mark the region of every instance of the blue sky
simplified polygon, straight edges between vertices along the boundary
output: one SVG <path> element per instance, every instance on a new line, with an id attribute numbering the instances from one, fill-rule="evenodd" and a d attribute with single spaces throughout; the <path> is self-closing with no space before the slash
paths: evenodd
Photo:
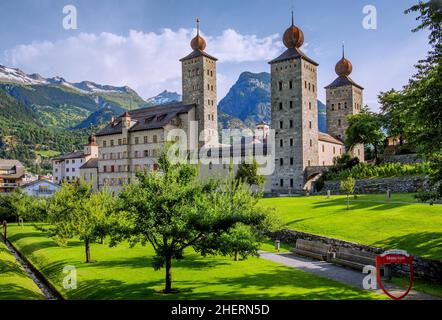
<path id="1" fill-rule="evenodd" d="M 295 24 L 303 30 L 305 35 L 304 51 L 320 64 L 318 71 L 318 86 L 324 87 L 335 79 L 334 67 L 341 54 L 341 43 L 345 41 L 347 56 L 354 64 L 352 78 L 366 89 L 365 97 L 366 103 L 376 110 L 378 93 L 393 88 L 399 89 L 414 72 L 413 63 L 424 57 L 428 49 L 426 32 L 411 33 L 411 29 L 417 24 L 414 15 L 404 15 L 403 11 L 418 0 L 391 1 L 387 0 L 319 0 L 315 1 L 269 0 L 220 1 L 212 0 L 165 0 L 161 1 L 139 0 L 18 0 L 0 2 L 0 64 L 21 68 L 28 73 L 38 72 L 47 77 L 58 75 L 70 81 L 90 80 L 105 84 L 130 85 L 146 98 L 166 89 L 180 92 L 180 66 L 177 60 L 190 52 L 189 42 L 195 30 L 195 18 L 200 17 L 202 31 L 208 42 L 207 52 L 220 58 L 218 69 L 219 100 L 224 96 L 243 71 L 261 72 L 270 70 L 267 62 L 283 51 L 281 36 L 290 23 L 290 12 L 293 4 L 295 15 Z M 75 5 L 78 13 L 78 30 L 66 30 L 62 28 L 63 7 L 69 4 Z M 365 5 L 374 5 L 377 10 L 377 30 L 367 30 L 362 27 L 363 14 L 362 10 Z M 325 89 L 319 92 L 319 99 L 324 100 Z"/>

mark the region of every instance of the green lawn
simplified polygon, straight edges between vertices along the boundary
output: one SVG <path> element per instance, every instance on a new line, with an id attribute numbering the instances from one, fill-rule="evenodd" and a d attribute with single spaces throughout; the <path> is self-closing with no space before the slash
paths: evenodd
<path id="1" fill-rule="evenodd" d="M 27 274 L 2 242 L 0 240 L 0 300 L 35 300 L 44 298 L 37 286 Z"/>
<path id="2" fill-rule="evenodd" d="M 138 246 L 131 249 L 125 244 L 112 249 L 105 245 L 93 244 L 92 249 L 92 258 L 98 262 L 88 265 L 84 264 L 83 247 L 81 242 L 70 241 L 68 247 L 60 248 L 44 233 L 36 230 L 34 226 L 17 227 L 11 225 L 9 229 L 9 239 L 49 280 L 68 299 L 241 299 L 384 299 L 383 296 L 349 287 L 340 283 L 315 276 L 308 273 L 264 260 L 253 258 L 245 261 L 235 262 L 228 258 L 216 257 L 203 258 L 191 251 L 186 252 L 185 259 L 174 263 L 173 271 L 174 287 L 181 290 L 180 294 L 167 296 L 157 293 L 164 285 L 164 270 L 154 271 L 152 266 L 152 249 Z M 63 266 L 75 266 L 78 271 L 78 289 L 71 291 L 62 290 Z M 271 249 L 271 244 L 266 244 L 266 249 Z"/>
<path id="3" fill-rule="evenodd" d="M 424 257 L 441 260 L 442 256 L 442 205 L 414 204 L 404 204 L 398 202 L 405 201 L 415 201 L 410 193 L 400 195 L 394 195 L 391 202 L 385 201 L 385 195 L 367 195 L 359 196 L 357 201 L 351 201 L 350 210 L 347 210 L 345 196 L 332 196 L 329 200 L 324 196 L 264 199 L 260 202 L 262 206 L 275 208 L 277 214 L 282 220 L 286 227 L 294 230 L 316 234 L 388 249 L 399 249 L 406 250 L 410 253 Z"/>

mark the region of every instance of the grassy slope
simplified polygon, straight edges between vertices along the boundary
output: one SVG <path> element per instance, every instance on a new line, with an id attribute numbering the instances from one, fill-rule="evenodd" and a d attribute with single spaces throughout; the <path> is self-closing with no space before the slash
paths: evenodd
<path id="1" fill-rule="evenodd" d="M 29 300 L 44 299 L 44 298 L 39 289 L 22 268 L 13 255 L 8 251 L 3 242 L 0 242 L 0 300 Z"/>
<path id="2" fill-rule="evenodd" d="M 151 268 L 153 255 L 151 249 L 138 246 L 132 249 L 125 245 L 121 245 L 115 248 L 110 248 L 105 245 L 96 244 L 92 246 L 92 257 L 99 262 L 88 265 L 83 263 L 83 247 L 81 242 L 71 241 L 67 248 L 60 248 L 43 233 L 28 225 L 23 229 L 11 226 L 9 231 L 10 239 L 42 272 L 69 299 L 373 299 L 383 299 L 382 296 L 353 288 L 297 270 L 267 261 L 255 258 L 246 261 L 236 262 L 222 257 L 203 258 L 190 251 L 186 255 L 185 259 L 174 263 L 173 272 L 174 286 L 182 291 L 179 295 L 165 296 L 157 293 L 164 285 L 164 270 L 156 271 Z M 65 265 L 77 266 L 78 273 L 78 289 L 67 292 L 60 289 L 64 275 L 62 271 Z"/>
<path id="3" fill-rule="evenodd" d="M 292 229 L 341 239 L 379 247 L 387 249 L 401 249 L 406 250 L 410 253 L 425 257 L 442 260 L 442 205 L 430 206 L 426 204 L 408 204 L 394 203 L 394 201 L 414 201 L 412 195 L 393 195 L 393 203 L 386 203 L 384 195 L 365 195 L 357 198 L 362 201 L 351 201 L 351 211 L 346 211 L 345 197 L 337 196 L 327 199 L 323 196 L 315 197 L 264 199 L 260 202 L 263 206 L 275 208 L 278 215 L 288 227 Z"/>

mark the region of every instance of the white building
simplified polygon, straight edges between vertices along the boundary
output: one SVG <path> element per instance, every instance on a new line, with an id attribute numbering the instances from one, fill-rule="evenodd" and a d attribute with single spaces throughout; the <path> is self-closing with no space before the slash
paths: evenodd
<path id="1" fill-rule="evenodd" d="M 54 195 L 60 188 L 60 186 L 49 181 L 45 180 L 38 180 L 21 186 L 21 190 L 26 194 L 30 196 L 37 197 L 50 197 Z"/>
<path id="2" fill-rule="evenodd" d="M 98 146 L 94 135 L 89 138 L 89 143 L 85 146 L 83 151 L 76 151 L 71 153 L 65 154 L 59 157 L 52 160 L 53 170 L 54 183 L 59 184 L 65 181 L 71 182 L 76 180 L 76 179 L 80 178 L 80 168 L 91 159 L 98 158 Z"/>

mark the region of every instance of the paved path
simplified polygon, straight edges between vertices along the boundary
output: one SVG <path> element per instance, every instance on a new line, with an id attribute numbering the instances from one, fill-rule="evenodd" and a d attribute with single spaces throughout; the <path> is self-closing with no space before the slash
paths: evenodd
<path id="1" fill-rule="evenodd" d="M 337 281 L 363 290 L 362 282 L 365 275 L 361 272 L 327 262 L 300 257 L 290 253 L 282 253 L 278 254 L 276 253 L 260 252 L 260 257 L 263 259 L 272 261 L 305 271 L 319 276 Z M 405 300 L 440 300 L 438 298 L 412 290 Z M 391 286 L 387 286 L 393 294 L 398 296 L 405 290 L 401 289 L 397 290 Z M 384 294 L 381 290 L 377 290 L 377 293 Z"/>

